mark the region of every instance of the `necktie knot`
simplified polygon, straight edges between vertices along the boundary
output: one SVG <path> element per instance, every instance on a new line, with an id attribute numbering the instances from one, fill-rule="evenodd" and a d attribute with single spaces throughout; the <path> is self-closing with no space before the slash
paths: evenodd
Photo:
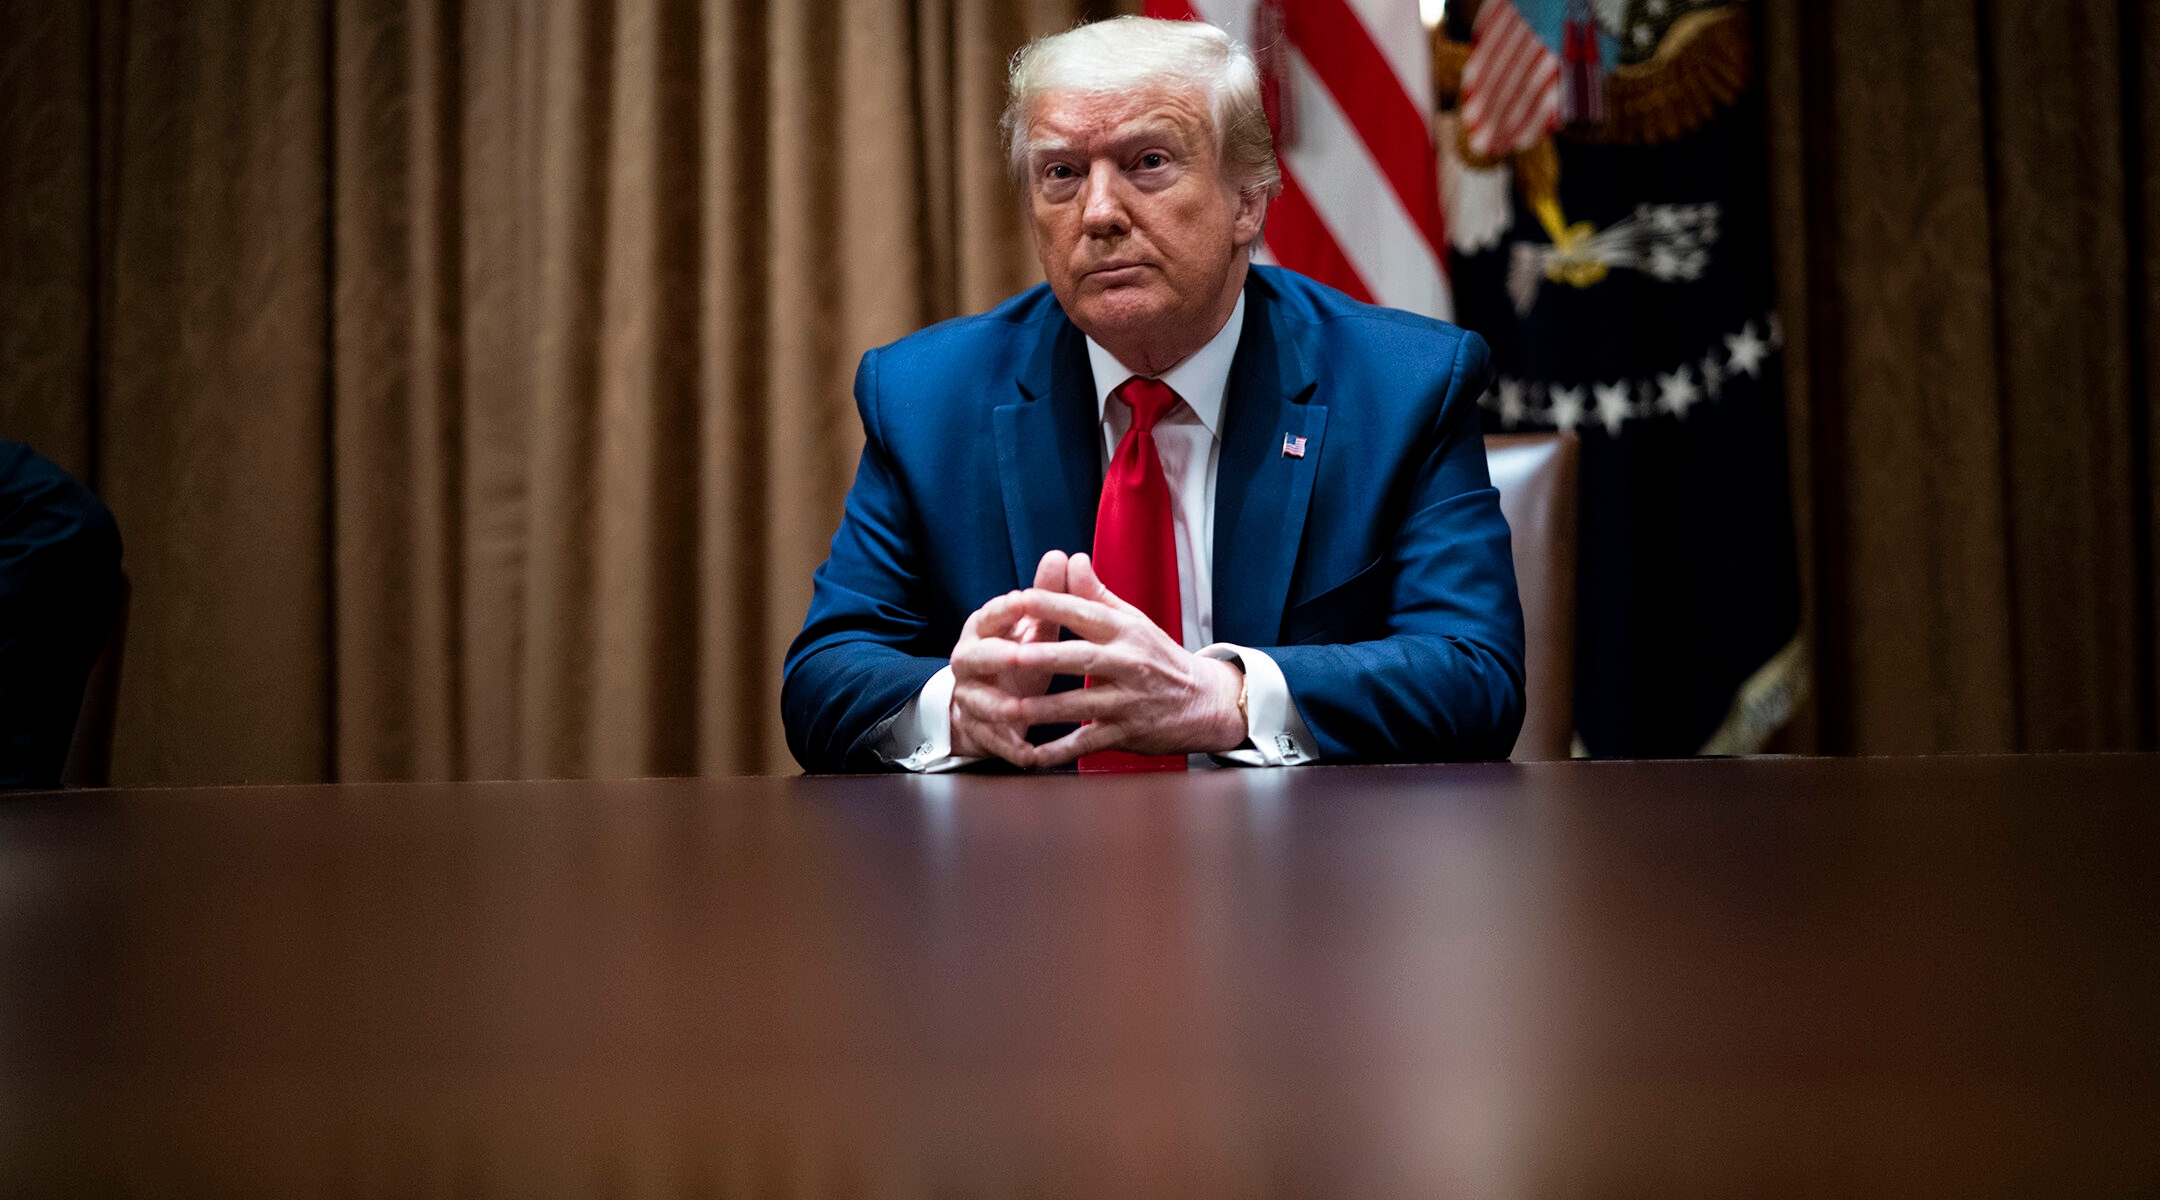
<path id="1" fill-rule="evenodd" d="M 1179 396 L 1166 384 L 1157 379 L 1134 376 L 1114 390 L 1113 395 L 1133 410 L 1133 428 L 1148 433 L 1163 415 L 1180 400 Z"/>

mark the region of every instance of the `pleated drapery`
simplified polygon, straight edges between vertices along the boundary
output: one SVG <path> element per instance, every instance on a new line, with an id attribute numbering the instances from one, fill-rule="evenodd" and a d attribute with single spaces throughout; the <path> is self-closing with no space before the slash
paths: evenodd
<path id="1" fill-rule="evenodd" d="M 777 5 L 686 0 L 356 1 L 149 6 L 109 2 L 0 9 L 0 188 L 4 188 L 0 432 L 26 439 L 101 490 L 121 521 L 136 595 L 115 752 L 117 782 L 703 774 L 793 769 L 777 723 L 778 662 L 801 617 L 861 443 L 849 392 L 859 353 L 942 317 L 985 308 L 1037 277 L 995 142 L 1006 59 L 1025 39 L 1073 24 L 1081 6 L 1044 0 L 835 0 Z"/>
<path id="2" fill-rule="evenodd" d="M 552 0 L 260 0 L 161 6 L 96 0 L 0 7 L 0 435 L 24 438 L 99 489 L 119 516 L 136 591 L 113 766 L 117 783 L 790 771 L 777 724 L 777 662 L 799 621 L 860 444 L 848 388 L 860 350 L 1017 291 L 1036 271 L 995 140 L 1006 56 L 1028 37 L 1072 24 L 1082 0 Z M 1760 1 L 1794 453 L 1816 697 L 1793 746 L 1840 753 L 2160 746 L 2154 565 L 2160 554 L 2152 369 L 2160 337 L 2160 23 L 2140 0 Z"/>
<path id="3" fill-rule="evenodd" d="M 1794 431 L 1819 699 L 1802 748 L 1869 753 L 2155 748 L 2160 745 L 2154 568 L 2160 553 L 2160 433 L 2152 422 L 2153 369 L 2160 352 L 2160 24 L 2146 0 L 1935 0 L 1889 5 L 1858 0 L 1764 0 L 1764 32 Z"/>

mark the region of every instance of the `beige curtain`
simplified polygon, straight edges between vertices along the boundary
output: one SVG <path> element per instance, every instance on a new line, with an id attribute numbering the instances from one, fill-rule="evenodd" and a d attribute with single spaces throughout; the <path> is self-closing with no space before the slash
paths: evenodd
<path id="1" fill-rule="evenodd" d="M 165 4 L 0 4 L 0 435 L 26 439 L 101 489 L 120 517 L 136 591 L 114 771 L 122 783 L 791 770 L 776 725 L 777 662 L 798 621 L 858 445 L 847 389 L 859 350 L 943 316 L 984 307 L 1029 281 L 1034 267 L 994 146 L 1004 57 L 1028 36 L 1070 24 L 1080 0 L 836 0 L 768 5 L 674 0 L 339 1 Z M 2160 512 L 2151 388 L 2160 331 L 2160 23 L 2139 0 L 1762 1 L 1796 460 L 1818 702 L 1794 746 L 1840 752 L 2160 745 L 2154 577 Z"/>
<path id="2" fill-rule="evenodd" d="M 1764 29 L 1794 432 L 1819 702 L 1801 746 L 1839 753 L 2153 748 L 2160 743 L 2154 566 L 2160 554 L 2160 431 L 2153 426 L 2152 393 L 2160 326 L 2160 19 L 2147 0 L 1764 0 Z"/>
<path id="3" fill-rule="evenodd" d="M 777 721 L 778 662 L 801 617 L 860 444 L 849 388 L 860 351 L 946 316 L 982 309 L 1032 281 L 1036 267 L 995 145 L 1005 60 L 1021 42 L 1081 17 L 1077 0 L 825 0 L 778 4 L 685 0 L 337 0 L 155 5 L 0 5 L 0 434 L 27 439 L 102 490 L 121 522 L 136 593 L 113 770 L 119 783 L 792 771 Z"/>

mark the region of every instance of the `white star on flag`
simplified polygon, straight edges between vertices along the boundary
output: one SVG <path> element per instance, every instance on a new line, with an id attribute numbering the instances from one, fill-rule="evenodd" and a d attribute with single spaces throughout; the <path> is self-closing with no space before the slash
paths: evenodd
<path id="1" fill-rule="evenodd" d="M 1511 428 L 1519 424 L 1526 414 L 1524 399 L 1525 386 L 1521 380 L 1503 379 L 1499 385 L 1499 411 L 1503 423 Z"/>
<path id="2" fill-rule="evenodd" d="M 1555 427 L 1564 432 L 1573 431 L 1581 422 L 1584 415 L 1584 388 L 1580 385 L 1573 387 L 1550 387 L 1551 414 Z"/>
<path id="3" fill-rule="evenodd" d="M 1704 389 L 1712 400 L 1721 398 L 1723 382 L 1726 376 L 1725 370 L 1715 357 L 1716 353 L 1714 347 L 1704 357 L 1701 362 Z"/>
<path id="4" fill-rule="evenodd" d="M 1658 374 L 1659 395 L 1657 401 L 1657 409 L 1674 415 L 1678 419 L 1685 420 L 1689 408 L 1700 400 L 1700 393 L 1693 379 L 1690 367 L 1684 363 L 1678 370 L 1670 374 Z"/>
<path id="5" fill-rule="evenodd" d="M 1752 378 L 1759 378 L 1763 361 L 1770 349 L 1769 344 L 1754 333 L 1754 321 L 1749 321 L 1738 335 L 1726 335 L 1725 340 L 1731 359 L 1730 367 L 1733 372 L 1744 372 Z"/>
<path id="6" fill-rule="evenodd" d="M 1686 269 L 1686 261 L 1671 246 L 1658 246 L 1651 251 L 1648 264 L 1648 273 L 1661 280 L 1672 280 L 1681 277 Z"/>
<path id="7" fill-rule="evenodd" d="M 1659 234 L 1677 234 L 1688 228 L 1693 215 L 1688 207 L 1677 205 L 1645 205 L 1643 210 L 1652 229 Z"/>
<path id="8" fill-rule="evenodd" d="M 1624 380 L 1611 384 L 1599 384 L 1595 386 L 1597 415 L 1610 436 L 1617 438 L 1625 421 L 1631 414 L 1632 408 L 1629 397 L 1630 386 L 1629 381 Z"/>

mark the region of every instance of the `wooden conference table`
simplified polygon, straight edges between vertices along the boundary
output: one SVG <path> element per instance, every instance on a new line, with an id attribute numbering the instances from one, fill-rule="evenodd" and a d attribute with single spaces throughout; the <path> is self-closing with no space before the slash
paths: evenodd
<path id="1" fill-rule="evenodd" d="M 1116 778 L 787 779 L 148 790 L 0 798 L 0 1193 L 11 1196 L 1310 1196 L 2152 1195 L 2160 1191 L 2160 757 L 2095 756 L 1314 769 Z"/>

